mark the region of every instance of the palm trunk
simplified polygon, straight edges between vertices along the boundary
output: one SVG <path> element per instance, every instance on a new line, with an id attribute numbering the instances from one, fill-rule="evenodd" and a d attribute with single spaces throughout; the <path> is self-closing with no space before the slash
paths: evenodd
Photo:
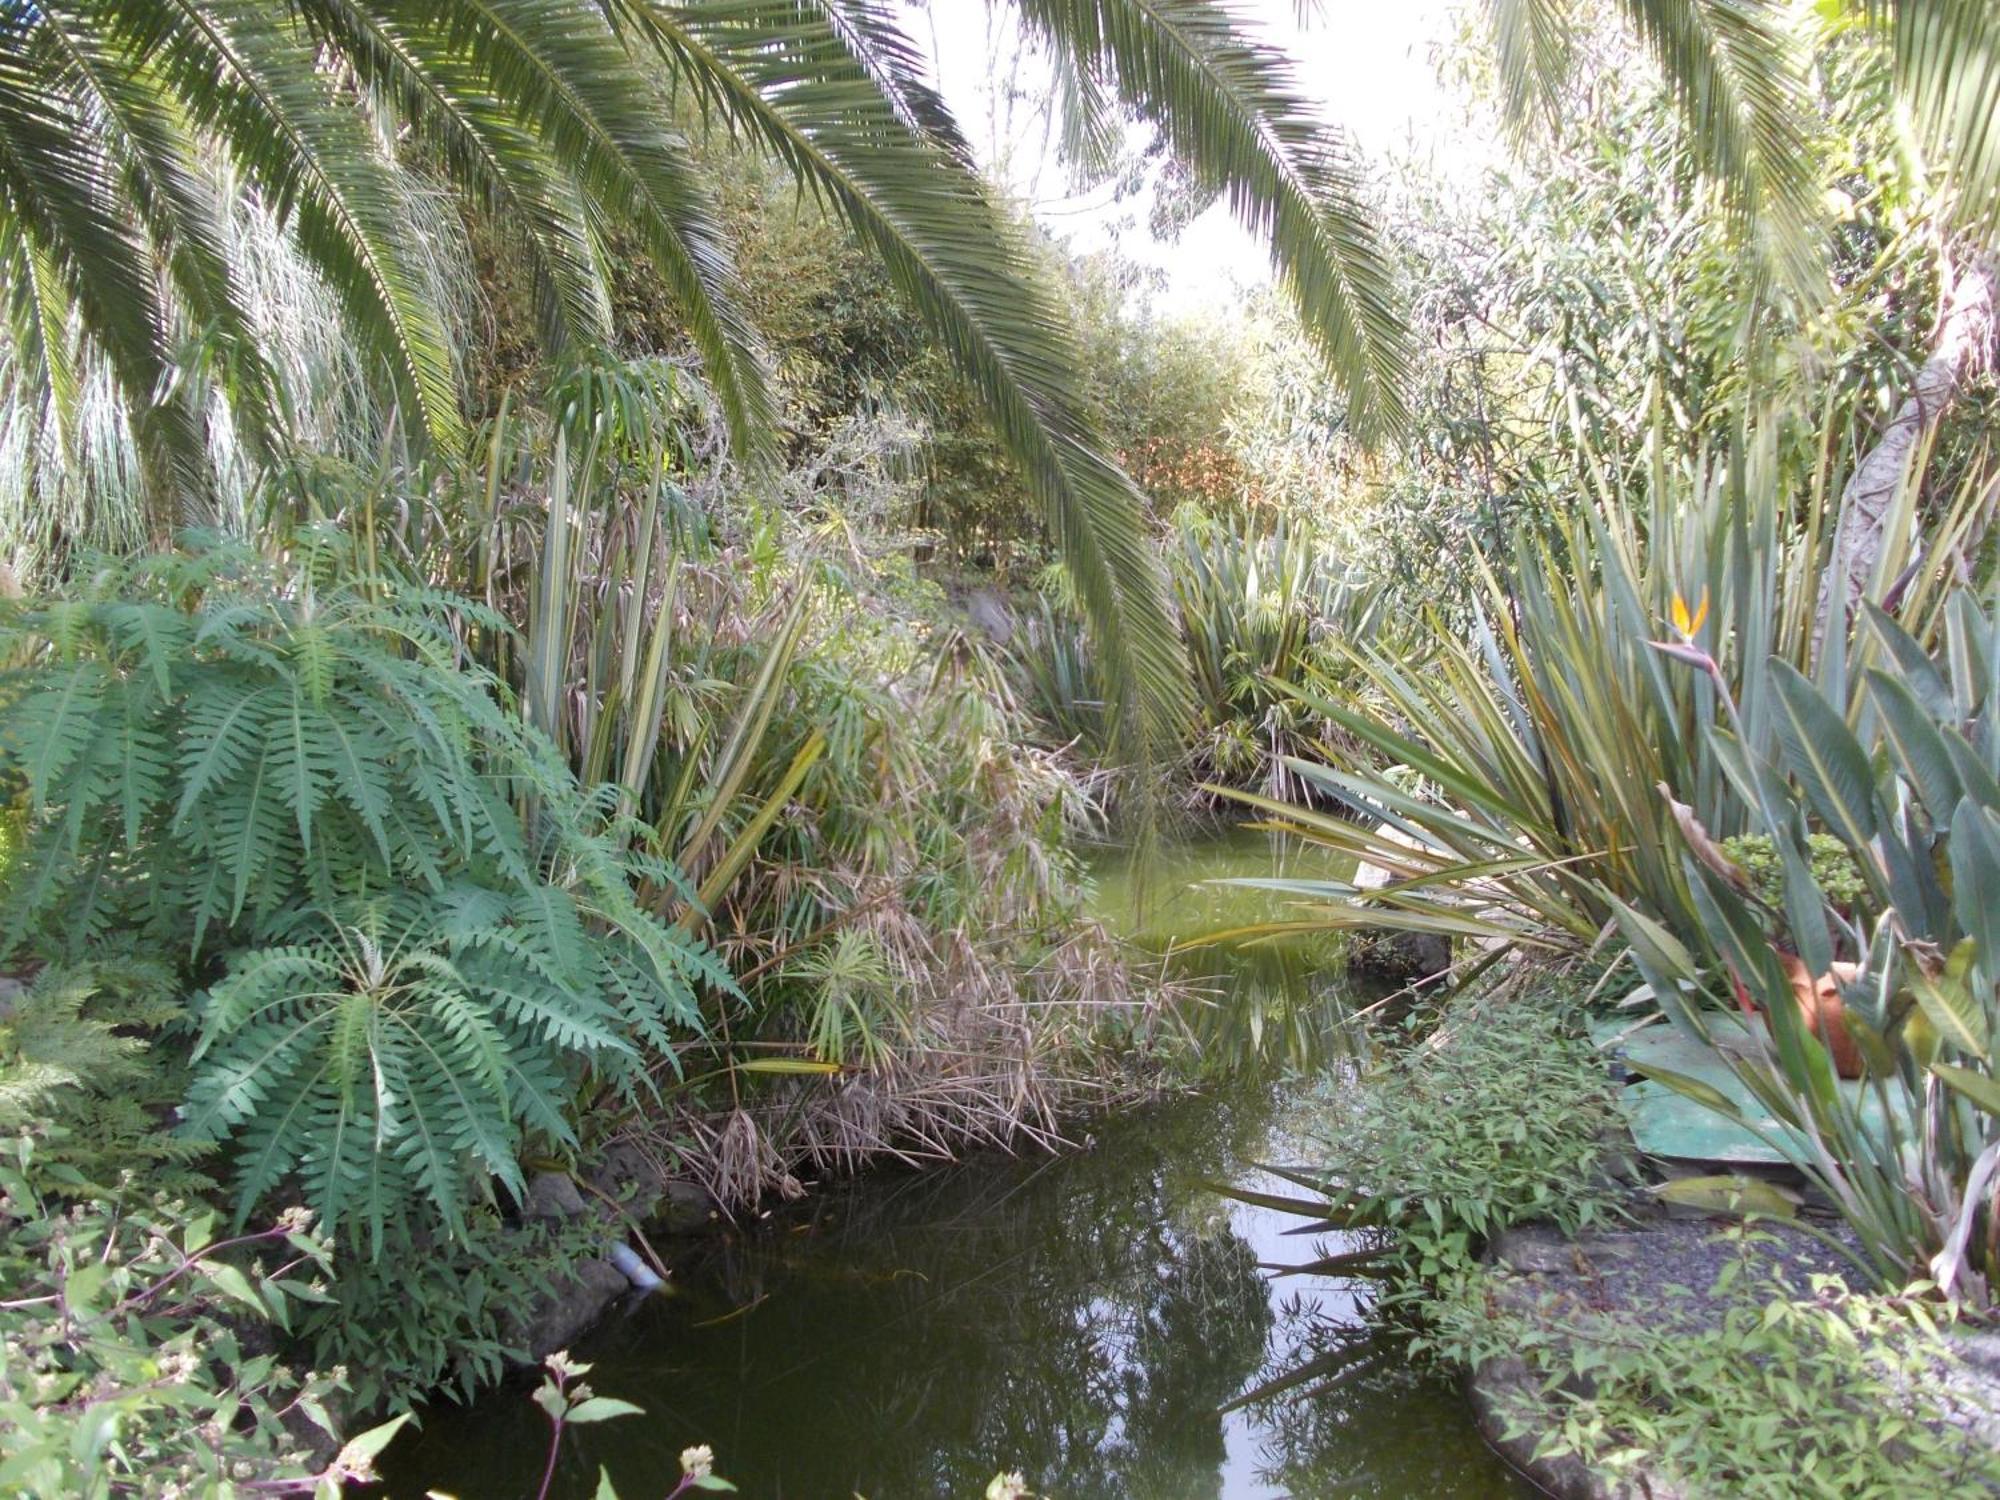
<path id="1" fill-rule="evenodd" d="M 1963 269 L 1949 289 L 1933 353 L 1917 373 L 1912 386 L 1874 448 L 1861 458 L 1843 490 L 1832 553 L 1822 585 L 1815 649 L 1833 621 L 1846 625 L 1872 578 L 1881 553 L 1887 519 L 1916 450 L 1969 382 L 1993 362 L 1996 327 L 1996 300 L 2000 300 L 2000 263 L 1984 254 Z"/>

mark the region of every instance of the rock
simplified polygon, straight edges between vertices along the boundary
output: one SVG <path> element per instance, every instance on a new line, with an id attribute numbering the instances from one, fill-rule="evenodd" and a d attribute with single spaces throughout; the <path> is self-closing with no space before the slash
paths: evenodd
<path id="1" fill-rule="evenodd" d="M 1940 1371 L 1938 1395 L 1946 1420 L 1965 1432 L 1968 1441 L 1990 1449 L 2000 1449 L 2000 1334 L 1959 1332 L 1952 1335 L 1952 1344 L 1960 1362 L 1956 1368 Z"/>
<path id="2" fill-rule="evenodd" d="M 573 1275 L 556 1279 L 538 1305 L 527 1314 L 518 1340 L 537 1363 L 549 1354 L 571 1346 L 610 1306 L 631 1288 L 626 1276 L 604 1259 L 594 1258 L 578 1262 Z"/>
<path id="3" fill-rule="evenodd" d="M 1448 970 L 1451 965 L 1451 947 L 1448 939 L 1440 935 L 1365 928 L 1355 930 L 1348 951 L 1348 965 L 1351 971 L 1369 978 L 1403 984 L 1429 979 Z"/>
<path id="4" fill-rule="evenodd" d="M 705 1231 L 718 1223 L 719 1212 L 716 1204 L 709 1192 L 697 1184 L 680 1180 L 671 1180 L 666 1184 L 664 1197 L 656 1207 L 652 1221 L 668 1234 L 690 1234 Z"/>
<path id="5" fill-rule="evenodd" d="M 1450 969 L 1453 955 L 1449 938 L 1437 934 L 1407 932 L 1384 928 L 1357 928 L 1348 955 L 1349 969 L 1368 977 L 1401 984 L 1427 980 Z M 1350 883 L 1358 893 L 1381 892 L 1400 878 L 1386 867 L 1364 860 L 1356 868 Z M 1389 823 L 1381 823 L 1372 831 L 1384 841 L 1414 849 L 1421 847 L 1415 839 Z"/>
<path id="6" fill-rule="evenodd" d="M 1496 1237 L 1491 1247 L 1490 1256 L 1496 1262 L 1514 1272 L 1537 1275 L 1556 1275 L 1574 1270 L 1575 1247 L 1555 1230 L 1521 1227 L 1506 1230 Z"/>
<path id="7" fill-rule="evenodd" d="M 522 1208 L 524 1217 L 531 1219 L 565 1220 L 582 1216 L 586 1211 L 586 1204 L 574 1181 L 566 1173 L 551 1171 L 538 1172 L 530 1181 Z"/>
<path id="8" fill-rule="evenodd" d="M 649 1222 L 667 1195 L 671 1181 L 661 1163 L 650 1153 L 631 1141 L 618 1141 L 603 1150 L 590 1177 L 591 1185 L 639 1222 Z"/>

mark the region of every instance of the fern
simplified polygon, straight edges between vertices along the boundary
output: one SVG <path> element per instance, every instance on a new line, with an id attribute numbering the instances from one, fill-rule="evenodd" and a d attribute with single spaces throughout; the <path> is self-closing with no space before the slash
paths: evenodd
<path id="1" fill-rule="evenodd" d="M 18 865 L 0 908 L 0 939 L 11 952 L 88 953 L 114 931 L 229 971 L 194 1001 L 201 1033 L 185 1131 L 231 1143 L 241 1211 L 288 1184 L 300 1187 L 329 1228 L 351 1219 L 379 1238 L 385 1217 L 426 1200 L 455 1232 L 468 1202 L 492 1181 L 519 1188 L 515 1156 L 527 1131 L 569 1144 L 561 1102 L 585 1071 L 626 1090 L 644 1086 L 646 1061 L 698 1023 L 697 986 L 732 987 L 728 975 L 685 934 L 659 923 L 633 899 L 634 876 L 658 885 L 662 871 L 636 866 L 602 830 L 612 802 L 583 793 L 551 747 L 505 706 L 502 686 L 463 656 L 450 620 L 478 616 L 475 607 L 377 577 L 347 583 L 317 537 L 288 574 L 235 551 L 156 559 L 102 571 L 90 596 L 10 606 L 0 621 L 0 657 L 19 664 L 0 679 L 0 774 L 19 783 L 26 812 Z"/>
<path id="2" fill-rule="evenodd" d="M 204 1150 L 204 1142 L 169 1134 L 171 1110 L 181 1095 L 185 1072 L 167 1052 L 153 1048 L 153 1037 L 183 1018 L 171 969 L 156 962 L 105 958 L 86 965 L 45 968 L 23 992 L 0 1004 L 0 1132 L 33 1131 L 40 1139 L 38 1155 L 44 1163 L 60 1163 L 99 1190 L 109 1191 L 123 1172 L 142 1171 L 163 1192 L 189 1192 L 209 1184 L 191 1165 Z"/>

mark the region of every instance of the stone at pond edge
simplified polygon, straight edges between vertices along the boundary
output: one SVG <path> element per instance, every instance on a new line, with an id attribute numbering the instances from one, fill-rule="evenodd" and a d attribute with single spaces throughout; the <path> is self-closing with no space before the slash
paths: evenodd
<path id="1" fill-rule="evenodd" d="M 582 1216 L 586 1211 L 586 1205 L 576 1185 L 566 1172 L 542 1171 L 531 1177 L 522 1207 L 523 1216 L 530 1219 L 565 1220 Z"/>
<path id="2" fill-rule="evenodd" d="M 520 1330 L 519 1341 L 534 1362 L 570 1345 L 597 1320 L 603 1311 L 631 1288 L 627 1278 L 606 1260 L 593 1258 L 577 1262 L 572 1275 L 556 1278 Z"/>
<path id="3" fill-rule="evenodd" d="M 1605 1473 L 1575 1455 L 1538 1455 L 1536 1450 L 1544 1434 L 1530 1416 L 1523 1430 L 1514 1430 L 1509 1418 L 1547 1410 L 1548 1402 L 1541 1380 L 1520 1357 L 1508 1356 L 1487 1361 L 1469 1374 L 1467 1389 L 1479 1426 L 1491 1445 L 1540 1488 L 1561 1500 L 1689 1500 L 1684 1491 L 1645 1469 L 1623 1478 Z M 1536 1297 L 1526 1284 L 1537 1278 L 1578 1274 L 1581 1246 L 1544 1226 L 1528 1226 L 1503 1232 L 1488 1249 L 1488 1260 L 1520 1280 L 1498 1279 L 1492 1295 L 1523 1310 L 1532 1308 Z"/>
<path id="4" fill-rule="evenodd" d="M 1359 928 L 1353 932 L 1348 952 L 1350 970 L 1369 977 L 1397 983 L 1409 983 L 1431 978 L 1448 970 L 1453 960 L 1450 938 L 1437 934 L 1398 931 L 1387 928 Z M 1350 882 L 1358 893 L 1372 893 L 1389 887 L 1398 878 L 1387 868 L 1365 860 L 1357 866 Z M 1415 849 L 1420 847 L 1415 840 L 1392 825 L 1382 822 L 1373 830 L 1378 837 Z"/>
<path id="5" fill-rule="evenodd" d="M 674 1234 L 698 1233 L 714 1226 L 718 1217 L 714 1198 L 700 1185 L 671 1176 L 654 1154 L 631 1142 L 617 1142 L 605 1150 L 590 1177 L 591 1185 L 647 1228 Z"/>

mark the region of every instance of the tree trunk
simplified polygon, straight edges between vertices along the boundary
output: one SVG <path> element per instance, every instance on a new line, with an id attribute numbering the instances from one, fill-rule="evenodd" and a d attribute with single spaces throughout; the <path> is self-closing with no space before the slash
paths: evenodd
<path id="1" fill-rule="evenodd" d="M 1843 627 L 1859 604 L 1880 559 L 1887 519 L 1916 450 L 1964 387 L 1993 362 L 1996 328 L 1996 300 L 2000 300 L 2000 263 L 1984 254 L 1962 269 L 1948 291 L 1933 351 L 1874 448 L 1861 458 L 1843 490 L 1832 554 L 1822 583 L 1815 648 L 1835 622 Z"/>

